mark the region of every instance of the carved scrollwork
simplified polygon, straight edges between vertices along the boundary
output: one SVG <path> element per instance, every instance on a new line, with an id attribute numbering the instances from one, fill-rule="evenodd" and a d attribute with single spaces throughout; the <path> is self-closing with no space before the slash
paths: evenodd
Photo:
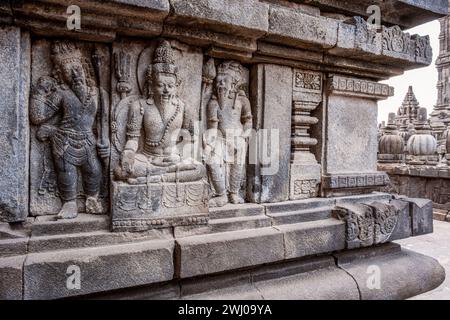
<path id="1" fill-rule="evenodd" d="M 334 210 L 333 215 L 340 220 L 344 221 L 346 225 L 346 240 L 348 248 L 354 248 L 371 246 L 375 244 L 381 244 L 389 241 L 398 223 L 400 212 L 396 207 L 388 203 L 375 202 L 370 204 L 351 204 L 339 206 Z"/>

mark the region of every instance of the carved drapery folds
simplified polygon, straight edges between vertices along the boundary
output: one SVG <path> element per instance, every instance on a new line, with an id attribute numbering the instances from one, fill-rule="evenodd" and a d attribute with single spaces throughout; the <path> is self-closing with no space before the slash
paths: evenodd
<path id="1" fill-rule="evenodd" d="M 322 100 L 322 74 L 320 73 L 295 69 L 293 73 L 293 105 L 292 128 L 292 147 L 291 166 L 290 199 L 295 200 L 316 197 L 318 194 L 321 172 L 321 168 L 310 148 L 318 145 L 318 140 L 310 135 L 311 126 L 315 125 L 319 122 L 318 118 L 311 116 L 311 113 L 318 107 Z"/>

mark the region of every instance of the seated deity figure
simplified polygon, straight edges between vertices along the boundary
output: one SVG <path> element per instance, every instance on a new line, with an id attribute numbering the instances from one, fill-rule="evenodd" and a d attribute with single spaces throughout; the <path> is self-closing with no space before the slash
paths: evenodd
<path id="1" fill-rule="evenodd" d="M 115 169 L 115 175 L 118 180 L 126 181 L 131 184 L 167 182 L 192 182 L 202 180 L 206 175 L 206 171 L 203 165 L 189 158 L 184 160 L 176 151 L 176 146 L 181 129 L 188 128 L 186 124 L 186 106 L 176 93 L 180 82 L 177 67 L 174 62 L 173 49 L 168 41 L 163 41 L 155 50 L 152 64 L 147 71 L 148 97 L 133 102 L 129 111 L 126 134 L 127 138 L 124 150 L 121 156 L 121 162 L 119 167 Z"/>
<path id="2" fill-rule="evenodd" d="M 247 140 L 253 126 L 253 121 L 250 102 L 242 88 L 244 67 L 237 61 L 226 61 L 219 65 L 215 83 L 215 92 L 208 104 L 207 108 L 208 134 L 205 140 L 205 154 L 207 154 L 207 165 L 210 181 L 215 190 L 215 195 L 209 202 L 209 207 L 221 207 L 228 203 L 241 204 L 245 202 L 240 193 L 241 185 L 245 177 L 245 169 L 247 149 Z"/>

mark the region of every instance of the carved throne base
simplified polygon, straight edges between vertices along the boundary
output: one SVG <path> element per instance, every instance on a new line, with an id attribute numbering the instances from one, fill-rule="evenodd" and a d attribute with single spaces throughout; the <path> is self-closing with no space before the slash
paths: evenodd
<path id="1" fill-rule="evenodd" d="M 151 229 L 175 226 L 179 226 L 207 224 L 209 219 L 208 210 L 208 184 L 202 181 L 189 183 L 155 183 L 131 185 L 124 182 L 112 181 L 112 188 L 113 200 L 112 207 L 112 227 L 113 231 L 143 231 Z"/>

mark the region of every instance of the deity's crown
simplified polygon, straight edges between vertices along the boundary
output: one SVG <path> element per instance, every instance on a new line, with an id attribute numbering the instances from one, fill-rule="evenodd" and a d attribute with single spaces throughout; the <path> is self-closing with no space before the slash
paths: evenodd
<path id="1" fill-rule="evenodd" d="M 153 72 L 158 73 L 166 73 L 170 74 L 177 75 L 178 71 L 178 67 L 175 65 L 174 58 L 174 53 L 172 48 L 169 42 L 164 39 L 160 44 L 155 50 L 153 58 Z"/>
<path id="2" fill-rule="evenodd" d="M 242 79 L 243 70 L 242 66 L 239 62 L 235 61 L 225 61 L 218 66 L 218 74 L 230 74 L 236 82 L 240 82 Z"/>
<path id="3" fill-rule="evenodd" d="M 52 46 L 52 58 L 55 63 L 62 64 L 66 64 L 72 62 L 81 62 L 83 58 L 82 54 L 78 47 L 73 43 L 65 41 L 55 41 Z"/>

